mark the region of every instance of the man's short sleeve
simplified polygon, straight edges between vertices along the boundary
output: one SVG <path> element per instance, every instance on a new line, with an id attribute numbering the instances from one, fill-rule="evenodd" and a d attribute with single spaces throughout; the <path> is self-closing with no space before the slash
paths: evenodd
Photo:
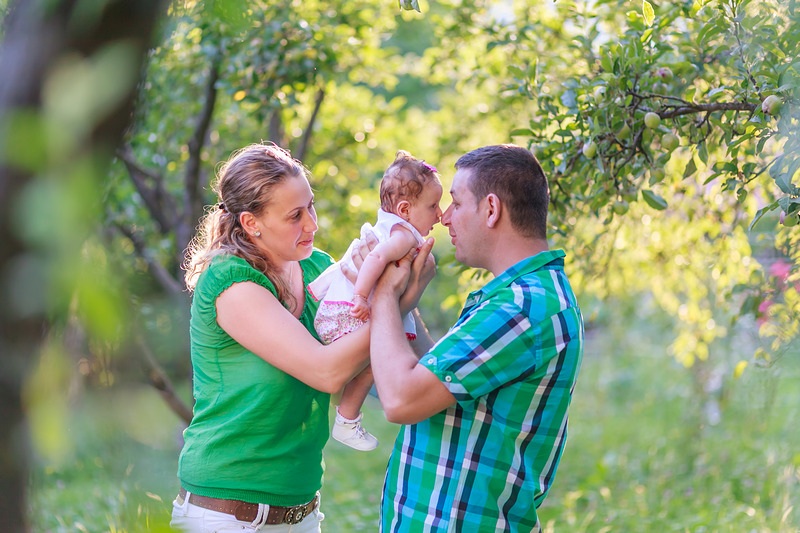
<path id="1" fill-rule="evenodd" d="M 531 317 L 522 312 L 521 299 L 523 295 L 518 287 L 509 287 L 469 311 L 467 316 L 455 326 L 421 358 L 420 363 L 433 372 L 443 383 L 463 407 L 468 409 L 474 400 L 500 387 L 517 380 L 524 380 L 543 364 L 539 338 L 539 324 L 531 324 Z"/>

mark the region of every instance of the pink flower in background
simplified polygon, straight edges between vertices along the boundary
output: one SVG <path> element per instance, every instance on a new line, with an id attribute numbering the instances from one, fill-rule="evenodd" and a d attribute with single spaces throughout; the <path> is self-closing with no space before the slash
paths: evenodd
<path id="1" fill-rule="evenodd" d="M 769 274 L 774 277 L 779 279 L 781 282 L 785 282 L 787 280 L 792 268 L 792 264 L 784 259 L 777 259 L 769 268 Z"/>
<path id="2" fill-rule="evenodd" d="M 772 300 L 766 299 L 760 303 L 758 307 L 757 324 L 760 326 L 765 323 L 768 319 L 768 310 L 774 303 Z"/>

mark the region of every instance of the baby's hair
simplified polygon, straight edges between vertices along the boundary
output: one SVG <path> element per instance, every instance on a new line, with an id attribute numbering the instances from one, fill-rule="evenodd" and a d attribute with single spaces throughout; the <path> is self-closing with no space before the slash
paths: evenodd
<path id="1" fill-rule="evenodd" d="M 419 197 L 425 185 L 431 182 L 439 182 L 438 172 L 436 168 L 422 160 L 414 157 L 407 151 L 399 150 L 396 154 L 396 158 L 387 169 L 383 176 L 380 188 L 381 209 L 394 214 L 397 203 L 402 200 L 412 201 Z"/>

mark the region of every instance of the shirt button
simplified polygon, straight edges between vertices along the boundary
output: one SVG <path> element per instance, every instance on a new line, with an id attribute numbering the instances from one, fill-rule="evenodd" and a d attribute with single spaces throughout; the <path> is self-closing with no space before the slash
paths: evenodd
<path id="1" fill-rule="evenodd" d="M 433 358 L 429 358 L 427 362 L 429 364 L 433 364 L 435 361 L 435 359 Z"/>
<path id="2" fill-rule="evenodd" d="M 448 375 L 448 376 L 445 377 L 445 381 L 447 382 L 451 382 L 452 381 L 452 377 Z"/>

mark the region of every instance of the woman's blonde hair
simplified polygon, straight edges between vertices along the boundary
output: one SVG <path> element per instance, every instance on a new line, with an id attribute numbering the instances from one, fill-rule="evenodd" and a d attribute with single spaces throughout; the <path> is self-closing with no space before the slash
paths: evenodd
<path id="1" fill-rule="evenodd" d="M 226 253 L 243 258 L 252 266 L 265 274 L 275 286 L 280 300 L 287 306 L 292 298 L 288 287 L 278 274 L 273 264 L 251 240 L 238 219 L 242 213 L 249 212 L 256 216 L 261 215 L 270 202 L 272 189 L 289 178 L 302 177 L 308 179 L 309 171 L 301 162 L 293 158 L 289 152 L 273 144 L 253 144 L 234 152 L 220 168 L 212 188 L 219 198 L 219 203 L 209 207 L 199 224 L 197 233 L 187 248 L 184 265 L 186 286 L 191 292 L 195 288 L 198 278 L 215 256 Z"/>

